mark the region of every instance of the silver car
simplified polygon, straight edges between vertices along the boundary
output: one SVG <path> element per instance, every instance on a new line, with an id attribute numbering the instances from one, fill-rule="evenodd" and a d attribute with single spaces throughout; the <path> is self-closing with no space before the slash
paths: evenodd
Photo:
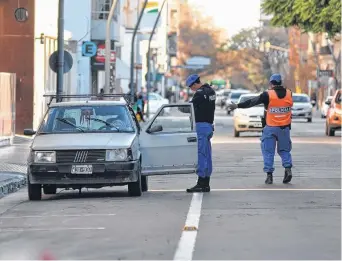
<path id="1" fill-rule="evenodd" d="M 312 122 L 312 113 L 313 107 L 310 100 L 309 96 L 305 94 L 297 94 L 293 93 L 292 99 L 293 97 L 292 117 L 294 119 L 306 119 L 308 122 Z"/>
<path id="2" fill-rule="evenodd" d="M 131 196 L 141 196 L 143 191 L 148 191 L 148 175 L 183 174 L 195 173 L 197 165 L 197 138 L 195 126 L 193 109 L 191 104 L 177 104 L 163 105 L 152 119 L 142 128 L 139 124 L 131 107 L 126 102 L 105 100 L 99 101 L 86 100 L 55 103 L 50 105 L 37 131 L 30 129 L 24 131 L 25 135 L 34 135 L 28 160 L 28 196 L 30 200 L 42 200 L 42 189 L 45 194 L 55 194 L 58 188 L 72 189 L 93 188 L 99 188 L 107 186 L 128 185 L 128 191 Z M 190 107 L 190 113 L 186 114 L 180 112 L 180 107 L 186 107 Z M 168 114 L 163 112 L 169 110 Z"/>

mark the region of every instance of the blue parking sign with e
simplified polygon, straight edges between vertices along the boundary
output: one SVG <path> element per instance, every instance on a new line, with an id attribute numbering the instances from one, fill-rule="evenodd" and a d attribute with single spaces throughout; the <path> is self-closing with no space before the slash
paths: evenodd
<path id="1" fill-rule="evenodd" d="M 97 51 L 97 46 L 94 42 L 86 41 L 88 42 L 83 42 L 82 49 L 82 55 L 88 57 L 92 57 L 96 55 Z"/>

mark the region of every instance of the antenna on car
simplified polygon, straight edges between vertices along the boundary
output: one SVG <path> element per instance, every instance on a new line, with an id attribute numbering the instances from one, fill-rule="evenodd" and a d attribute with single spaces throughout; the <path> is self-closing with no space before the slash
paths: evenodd
<path id="1" fill-rule="evenodd" d="M 65 98 L 69 99 L 76 98 L 74 99 L 81 98 L 85 98 L 97 100 L 102 100 L 102 98 L 124 98 L 124 99 L 129 107 L 131 104 L 131 95 L 129 94 L 79 94 L 67 95 L 59 94 L 58 97 L 61 101 Z M 43 97 L 47 97 L 50 98 L 50 99 L 47 105 L 50 106 L 51 102 L 55 99 L 57 99 L 57 95 L 55 94 L 45 94 L 47 95 L 43 95 Z"/>

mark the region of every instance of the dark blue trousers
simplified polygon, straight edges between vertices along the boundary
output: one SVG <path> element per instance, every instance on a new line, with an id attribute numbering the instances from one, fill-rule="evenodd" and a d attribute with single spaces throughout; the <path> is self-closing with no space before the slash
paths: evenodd
<path id="1" fill-rule="evenodd" d="M 202 178 L 211 176 L 213 167 L 212 166 L 212 154 L 211 141 L 210 141 L 213 136 L 213 128 L 211 124 L 207 123 L 196 123 L 196 129 L 198 140 L 198 162 L 197 175 Z"/>

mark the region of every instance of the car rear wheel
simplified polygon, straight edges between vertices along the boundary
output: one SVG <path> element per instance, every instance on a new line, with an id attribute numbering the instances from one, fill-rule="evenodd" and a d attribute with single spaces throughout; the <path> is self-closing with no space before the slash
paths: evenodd
<path id="1" fill-rule="evenodd" d="M 142 191 L 144 192 L 148 191 L 148 177 L 146 176 L 142 176 L 141 179 L 142 187 Z"/>
<path id="2" fill-rule="evenodd" d="M 240 132 L 238 131 L 234 128 L 234 137 L 239 137 L 240 136 Z"/>
<path id="3" fill-rule="evenodd" d="M 328 136 L 335 136 L 335 130 L 334 130 L 330 128 L 328 128 Z"/>
<path id="4" fill-rule="evenodd" d="M 129 183 L 128 186 L 128 191 L 130 196 L 135 197 L 140 197 L 142 194 L 142 185 L 141 168 L 141 161 L 140 163 L 137 172 L 138 180 L 135 182 Z"/>
<path id="5" fill-rule="evenodd" d="M 312 122 L 312 118 L 308 118 L 307 121 L 308 122 Z"/>
<path id="6" fill-rule="evenodd" d="M 56 194 L 57 189 L 56 185 L 45 185 L 44 184 L 43 189 L 44 194 L 49 195 Z"/>
<path id="7" fill-rule="evenodd" d="M 42 197 L 42 193 L 41 184 L 31 184 L 29 178 L 28 179 L 28 194 L 29 200 L 34 201 L 32 200 L 36 201 L 41 200 Z"/>

